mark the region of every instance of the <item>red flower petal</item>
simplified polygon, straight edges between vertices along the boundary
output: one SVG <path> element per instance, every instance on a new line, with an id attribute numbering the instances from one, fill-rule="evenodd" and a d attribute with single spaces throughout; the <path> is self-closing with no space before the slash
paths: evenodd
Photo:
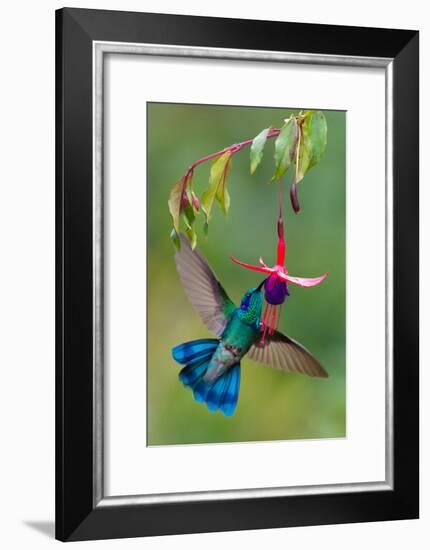
<path id="1" fill-rule="evenodd" d="M 264 267 L 254 266 L 241 262 L 237 260 L 233 257 L 230 257 L 230 259 L 240 266 L 256 271 L 267 274 L 272 274 L 273 270 L 267 267 Z"/>
<path id="2" fill-rule="evenodd" d="M 293 277 L 289 275 L 285 275 L 278 272 L 278 276 L 288 282 L 304 287 L 311 287 L 315 286 L 319 284 L 324 280 L 325 280 L 329 273 L 326 273 L 320 277 L 312 278 Z"/>

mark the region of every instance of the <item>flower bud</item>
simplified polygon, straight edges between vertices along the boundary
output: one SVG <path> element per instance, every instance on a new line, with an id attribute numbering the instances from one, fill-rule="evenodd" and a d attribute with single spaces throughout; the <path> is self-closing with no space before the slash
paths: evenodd
<path id="1" fill-rule="evenodd" d="M 296 183 L 293 183 L 290 189 L 290 196 L 291 202 L 293 209 L 296 214 L 300 213 L 300 206 L 298 198 L 297 190 L 297 186 Z"/>
<path id="2" fill-rule="evenodd" d="M 186 192 L 182 193 L 181 204 L 183 208 L 187 208 L 189 204 L 189 200 Z"/>
<path id="3" fill-rule="evenodd" d="M 193 206 L 196 211 L 199 211 L 200 203 L 198 198 L 193 192 L 192 198 Z"/>

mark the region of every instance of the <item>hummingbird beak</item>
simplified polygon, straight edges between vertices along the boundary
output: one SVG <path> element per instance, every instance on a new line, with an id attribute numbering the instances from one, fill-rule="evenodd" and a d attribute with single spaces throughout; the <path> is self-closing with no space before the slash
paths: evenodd
<path id="1" fill-rule="evenodd" d="M 261 291 L 263 285 L 265 281 L 265 279 L 264 279 L 255 290 L 255 292 L 257 292 Z"/>

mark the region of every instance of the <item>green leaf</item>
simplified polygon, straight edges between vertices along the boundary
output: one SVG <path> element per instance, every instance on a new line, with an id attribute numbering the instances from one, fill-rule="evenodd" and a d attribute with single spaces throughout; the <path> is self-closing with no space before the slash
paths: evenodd
<path id="1" fill-rule="evenodd" d="M 253 174 L 260 163 L 262 159 L 264 147 L 267 140 L 267 137 L 270 130 L 270 127 L 261 131 L 254 139 L 251 146 L 250 151 L 250 173 Z"/>
<path id="2" fill-rule="evenodd" d="M 195 219 L 195 215 L 194 210 L 192 206 L 192 203 L 189 202 L 187 206 L 183 209 L 183 214 L 186 227 L 191 227 L 194 223 Z"/>
<path id="3" fill-rule="evenodd" d="M 294 158 L 294 154 L 297 142 L 297 136 L 298 136 L 296 119 L 293 117 L 287 120 L 275 142 L 275 172 L 272 180 L 282 177 L 288 169 Z"/>
<path id="4" fill-rule="evenodd" d="M 302 180 L 307 171 L 320 162 L 326 147 L 327 139 L 327 124 L 324 114 L 320 111 L 305 111 L 305 120 L 301 126 L 300 145 L 297 169 L 297 183 Z"/>
<path id="5" fill-rule="evenodd" d="M 172 240 L 177 250 L 180 250 L 180 241 L 178 233 L 174 227 L 171 232 L 170 237 Z"/>
<path id="6" fill-rule="evenodd" d="M 192 250 L 194 250 L 196 246 L 197 242 L 197 236 L 195 231 L 193 227 L 190 227 L 186 229 L 186 233 L 190 241 Z"/>
<path id="7" fill-rule="evenodd" d="M 230 205 L 230 196 L 226 187 L 227 183 L 227 178 L 229 173 L 231 169 L 232 162 L 231 157 L 226 164 L 222 175 L 220 181 L 217 191 L 216 197 L 219 203 L 224 214 L 227 215 Z"/>
<path id="8" fill-rule="evenodd" d="M 309 166 L 310 157 L 309 140 L 305 141 L 304 137 L 304 133 L 303 124 L 300 127 L 300 134 L 298 148 L 298 154 L 296 168 L 296 172 L 295 183 L 299 183 L 303 178 Z"/>
<path id="9" fill-rule="evenodd" d="M 327 142 L 327 123 L 324 114 L 320 111 L 312 113 L 309 119 L 308 127 L 309 135 L 309 139 L 312 144 L 312 154 L 308 170 L 319 163 L 324 153 Z"/>
<path id="10" fill-rule="evenodd" d="M 191 243 L 192 249 L 194 249 L 196 245 L 197 241 L 197 236 L 193 226 L 196 218 L 195 217 L 194 210 L 190 201 L 187 206 L 183 210 L 183 218 L 185 225 L 186 229 L 186 233 Z"/>
<path id="11" fill-rule="evenodd" d="M 179 222 L 181 206 L 182 189 L 183 185 L 183 180 L 181 179 L 175 184 L 171 191 L 168 202 L 169 211 L 172 218 L 173 226 L 177 234 L 179 231 Z"/>
<path id="12" fill-rule="evenodd" d="M 230 205 L 230 196 L 226 187 L 227 183 L 227 178 L 232 166 L 231 153 L 230 150 L 226 159 L 215 168 L 213 165 L 214 171 L 214 178 L 219 177 L 219 182 L 216 194 L 216 198 L 219 203 L 224 214 L 227 215 Z M 222 163 L 224 166 L 221 173 L 221 167 Z"/>
<path id="13" fill-rule="evenodd" d="M 183 215 L 183 219 L 185 223 L 185 227 L 192 227 L 196 218 L 193 211 L 192 207 L 189 204 L 185 209 L 184 207 Z"/>
<path id="14" fill-rule="evenodd" d="M 227 216 L 230 205 L 230 196 L 224 184 L 223 186 L 218 189 L 217 195 L 217 199 L 220 204 L 221 208 L 225 215 Z"/>
<path id="15" fill-rule="evenodd" d="M 225 182 L 229 163 L 231 156 L 231 152 L 227 151 L 213 161 L 210 170 L 209 187 L 203 194 L 201 198 L 201 204 L 206 216 L 206 221 L 209 221 L 214 201 L 218 193 L 218 199 L 224 211 L 226 206 Z M 220 185 L 222 186 L 222 191 L 218 192 Z"/>

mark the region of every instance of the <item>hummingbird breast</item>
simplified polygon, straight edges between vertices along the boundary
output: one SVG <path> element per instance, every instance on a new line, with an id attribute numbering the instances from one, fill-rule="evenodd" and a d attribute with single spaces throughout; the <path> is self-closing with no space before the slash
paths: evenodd
<path id="1" fill-rule="evenodd" d="M 255 325 L 249 325 L 241 321 L 238 316 L 234 315 L 228 323 L 223 333 L 219 344 L 212 357 L 204 378 L 206 382 L 211 382 L 215 380 L 225 372 L 230 367 L 239 363 L 242 357 L 247 353 L 251 346 L 259 337 L 259 328 Z"/>

